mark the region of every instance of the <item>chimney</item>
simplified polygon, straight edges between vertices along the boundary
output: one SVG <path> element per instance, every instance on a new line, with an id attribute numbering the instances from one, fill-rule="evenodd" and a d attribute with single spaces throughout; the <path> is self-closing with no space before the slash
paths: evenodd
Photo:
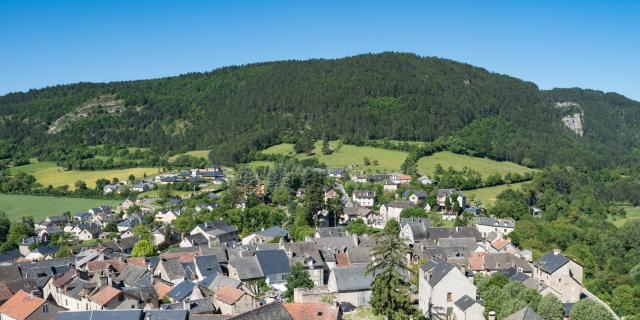
<path id="1" fill-rule="evenodd" d="M 190 300 L 189 298 L 185 298 L 183 301 L 183 309 L 186 310 L 190 310 L 190 306 L 191 306 Z"/>
<path id="2" fill-rule="evenodd" d="M 488 320 L 496 320 L 496 312 L 494 311 L 490 311 L 488 315 Z"/>
<path id="3" fill-rule="evenodd" d="M 554 249 L 553 252 L 554 255 L 558 255 L 560 252 L 560 250 L 558 249 Z"/>

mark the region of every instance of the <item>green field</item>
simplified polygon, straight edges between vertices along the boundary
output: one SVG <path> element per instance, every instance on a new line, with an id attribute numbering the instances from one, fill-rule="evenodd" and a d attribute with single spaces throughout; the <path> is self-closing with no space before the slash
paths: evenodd
<path id="1" fill-rule="evenodd" d="M 467 195 L 468 199 L 471 200 L 476 196 L 479 198 L 486 207 L 491 207 L 495 204 L 497 196 L 502 192 L 508 189 L 520 190 L 522 186 L 525 182 L 521 183 L 516 183 L 508 185 L 502 185 L 490 187 L 468 190 L 464 191 L 465 195 Z"/>
<path id="2" fill-rule="evenodd" d="M 122 202 L 119 200 L 109 200 L 93 199 L 75 198 L 53 197 L 22 195 L 14 195 L 0 194 L 0 211 L 6 212 L 10 219 L 14 220 L 22 216 L 33 216 L 36 222 L 50 215 L 58 215 L 69 210 L 72 214 L 83 211 L 102 205 L 116 205 Z"/>
<path id="3" fill-rule="evenodd" d="M 210 150 L 195 150 L 193 151 L 188 151 L 188 152 L 175 155 L 169 158 L 170 161 L 174 161 L 175 159 L 181 155 L 189 155 L 195 157 L 201 158 L 208 159 L 208 157 Z"/>
<path id="4" fill-rule="evenodd" d="M 95 181 L 101 178 L 105 178 L 110 180 L 115 177 L 121 180 L 126 180 L 132 174 L 138 178 L 143 177 L 146 172 L 147 176 L 158 174 L 158 168 L 135 168 L 91 171 L 79 171 L 75 170 L 65 171 L 53 162 L 35 162 L 30 164 L 9 169 L 12 174 L 23 172 L 33 175 L 39 183 L 45 186 L 50 185 L 56 186 L 69 185 L 70 189 L 74 189 L 74 185 L 77 180 L 84 180 L 89 188 L 95 187 Z"/>
<path id="5" fill-rule="evenodd" d="M 626 217 L 621 219 L 616 217 L 610 216 L 609 217 L 609 221 L 613 223 L 616 227 L 622 227 L 626 222 L 640 220 L 640 207 L 624 206 L 623 208 L 626 212 Z"/>
<path id="6" fill-rule="evenodd" d="M 258 167 L 265 166 L 270 167 L 274 165 L 274 162 L 270 161 L 251 161 L 251 162 L 244 164 L 247 166 L 253 169 L 257 168 Z"/>
<path id="7" fill-rule="evenodd" d="M 417 164 L 418 170 L 421 174 L 429 175 L 433 175 L 436 165 L 440 164 L 445 170 L 451 167 L 457 170 L 461 170 L 465 167 L 478 171 L 483 176 L 494 174 L 499 174 L 503 175 L 507 173 L 513 173 L 522 174 L 535 171 L 535 169 L 531 169 L 512 162 L 504 161 L 497 161 L 486 158 L 481 158 L 457 154 L 451 152 L 445 151 L 435 153 L 432 155 L 420 158 Z"/>
<path id="8" fill-rule="evenodd" d="M 302 154 L 296 155 L 301 159 L 313 157 L 324 163 L 329 167 L 346 167 L 351 164 L 356 164 L 361 169 L 368 172 L 387 172 L 400 171 L 400 167 L 407 156 L 406 152 L 397 151 L 371 147 L 344 144 L 340 145 L 339 141 L 331 141 L 330 144 L 335 150 L 332 154 L 324 155 L 321 151 L 322 141 L 317 141 L 312 155 Z M 293 144 L 279 144 L 266 149 L 262 152 L 265 154 L 294 154 L 293 148 Z M 365 157 L 369 158 L 371 164 L 367 166 L 363 164 Z M 378 161 L 378 165 L 373 165 L 374 161 Z"/>

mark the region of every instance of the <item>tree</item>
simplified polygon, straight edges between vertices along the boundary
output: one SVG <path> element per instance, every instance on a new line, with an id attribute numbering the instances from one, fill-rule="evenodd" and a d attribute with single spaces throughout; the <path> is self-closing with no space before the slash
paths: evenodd
<path id="1" fill-rule="evenodd" d="M 71 249 L 68 245 L 64 245 L 60 247 L 59 247 L 58 251 L 55 253 L 54 257 L 57 258 L 65 258 L 71 256 L 72 252 L 71 253 Z"/>
<path id="2" fill-rule="evenodd" d="M 157 255 L 157 249 L 152 243 L 147 240 L 141 240 L 136 243 L 136 244 L 132 250 L 131 255 L 131 256 L 136 257 L 148 257 Z"/>
<path id="3" fill-rule="evenodd" d="M 87 189 L 87 187 L 86 183 L 82 180 L 77 180 L 74 185 L 76 190 L 80 190 L 82 191 Z"/>
<path id="4" fill-rule="evenodd" d="M 322 149 L 323 150 L 321 150 L 324 155 L 328 155 L 332 153 L 333 151 L 333 150 L 330 145 L 327 139 L 323 140 Z"/>
<path id="5" fill-rule="evenodd" d="M 366 273 L 375 276 L 371 287 L 372 293 L 370 303 L 376 315 L 383 315 L 389 318 L 396 319 L 407 318 L 416 312 L 411 303 L 409 285 L 404 273 L 408 270 L 406 263 L 406 256 L 410 253 L 410 249 L 399 236 L 400 230 L 400 226 L 398 222 L 393 219 L 387 222 L 383 231 L 375 235 L 377 243 L 371 252 L 375 260 L 367 265 Z"/>
<path id="6" fill-rule="evenodd" d="M 10 219 L 8 218 L 6 213 L 4 211 L 0 211 L 0 244 L 5 242 L 7 238 L 9 231 L 11 223 Z"/>
<path id="7" fill-rule="evenodd" d="M 371 165 L 370 159 L 368 157 L 364 157 L 363 162 L 364 165 L 367 166 Z"/>
<path id="8" fill-rule="evenodd" d="M 16 248 L 19 243 L 25 238 L 31 236 L 33 233 L 32 229 L 27 223 L 19 222 L 14 222 L 16 223 L 11 223 L 7 237 L 5 242 L 0 247 L 0 251 L 5 252 Z"/>
<path id="9" fill-rule="evenodd" d="M 560 301 L 555 295 L 551 294 L 547 294 L 541 298 L 536 311 L 543 319 L 548 320 L 559 320 L 563 319 L 564 309 L 563 305 Z"/>
<path id="10" fill-rule="evenodd" d="M 589 299 L 583 299 L 574 304 L 571 310 L 571 320 L 591 320 L 595 319 L 602 320 L 613 320 L 613 317 L 604 306 L 593 300 Z"/>
<path id="11" fill-rule="evenodd" d="M 109 184 L 110 182 L 109 180 L 104 178 L 100 178 L 95 181 L 95 185 L 96 185 L 95 189 L 99 191 L 102 191 L 105 185 Z"/>
<path id="12" fill-rule="evenodd" d="M 421 208 L 413 208 L 409 207 L 411 208 L 406 208 L 401 211 L 400 216 L 402 218 L 410 218 L 414 217 L 419 218 L 425 218 L 427 217 L 427 213 Z"/>
<path id="13" fill-rule="evenodd" d="M 135 235 L 139 236 L 141 240 L 152 241 L 153 238 L 152 233 L 150 229 L 147 225 L 141 224 L 139 224 L 134 227 L 133 232 Z"/>
<path id="14" fill-rule="evenodd" d="M 189 234 L 195 227 L 197 223 L 196 222 L 193 216 L 190 212 L 184 212 L 181 214 L 172 222 L 174 226 L 177 231 L 184 235 Z"/>
<path id="15" fill-rule="evenodd" d="M 274 190 L 271 195 L 271 199 L 273 203 L 280 205 L 284 205 L 288 204 L 291 200 L 291 193 L 288 189 L 279 187 Z"/>
<path id="16" fill-rule="evenodd" d="M 117 232 L 117 224 L 115 222 L 111 221 L 112 222 L 108 222 L 103 229 L 103 232 Z"/>
<path id="17" fill-rule="evenodd" d="M 282 296 L 290 302 L 293 300 L 294 288 L 313 288 L 314 284 L 310 278 L 309 274 L 301 263 L 297 262 L 292 266 L 288 275 L 286 279 L 287 280 L 286 287 L 287 289 Z"/>

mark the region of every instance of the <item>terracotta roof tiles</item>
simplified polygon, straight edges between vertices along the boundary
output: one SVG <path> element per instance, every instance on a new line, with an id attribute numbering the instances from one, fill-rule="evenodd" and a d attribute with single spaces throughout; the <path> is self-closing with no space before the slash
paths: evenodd
<path id="1" fill-rule="evenodd" d="M 219 289 L 216 293 L 216 299 L 228 305 L 232 305 L 240 299 L 245 293 L 243 290 L 231 287 L 232 286 L 223 286 L 223 287 Z"/>
<path id="2" fill-rule="evenodd" d="M 16 320 L 23 320 L 30 316 L 37 309 L 46 302 L 44 299 L 38 297 L 32 296 L 28 293 L 24 291 L 20 290 L 15 294 L 0 307 L 0 313 L 7 315 L 12 318 Z"/>

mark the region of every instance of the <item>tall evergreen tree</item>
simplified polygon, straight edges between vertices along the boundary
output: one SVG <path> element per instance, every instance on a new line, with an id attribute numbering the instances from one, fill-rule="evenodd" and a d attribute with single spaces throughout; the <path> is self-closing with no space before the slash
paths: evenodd
<path id="1" fill-rule="evenodd" d="M 374 276 L 372 287 L 372 294 L 370 303 L 375 313 L 379 315 L 383 315 L 390 319 L 407 319 L 416 312 L 415 308 L 411 305 L 410 292 L 407 272 L 409 272 L 406 261 L 407 254 L 410 253 L 410 249 L 399 236 L 400 230 L 399 223 L 395 220 L 389 220 L 381 233 L 376 234 L 377 243 L 372 252 L 374 259 L 367 267 L 366 272 Z"/>

